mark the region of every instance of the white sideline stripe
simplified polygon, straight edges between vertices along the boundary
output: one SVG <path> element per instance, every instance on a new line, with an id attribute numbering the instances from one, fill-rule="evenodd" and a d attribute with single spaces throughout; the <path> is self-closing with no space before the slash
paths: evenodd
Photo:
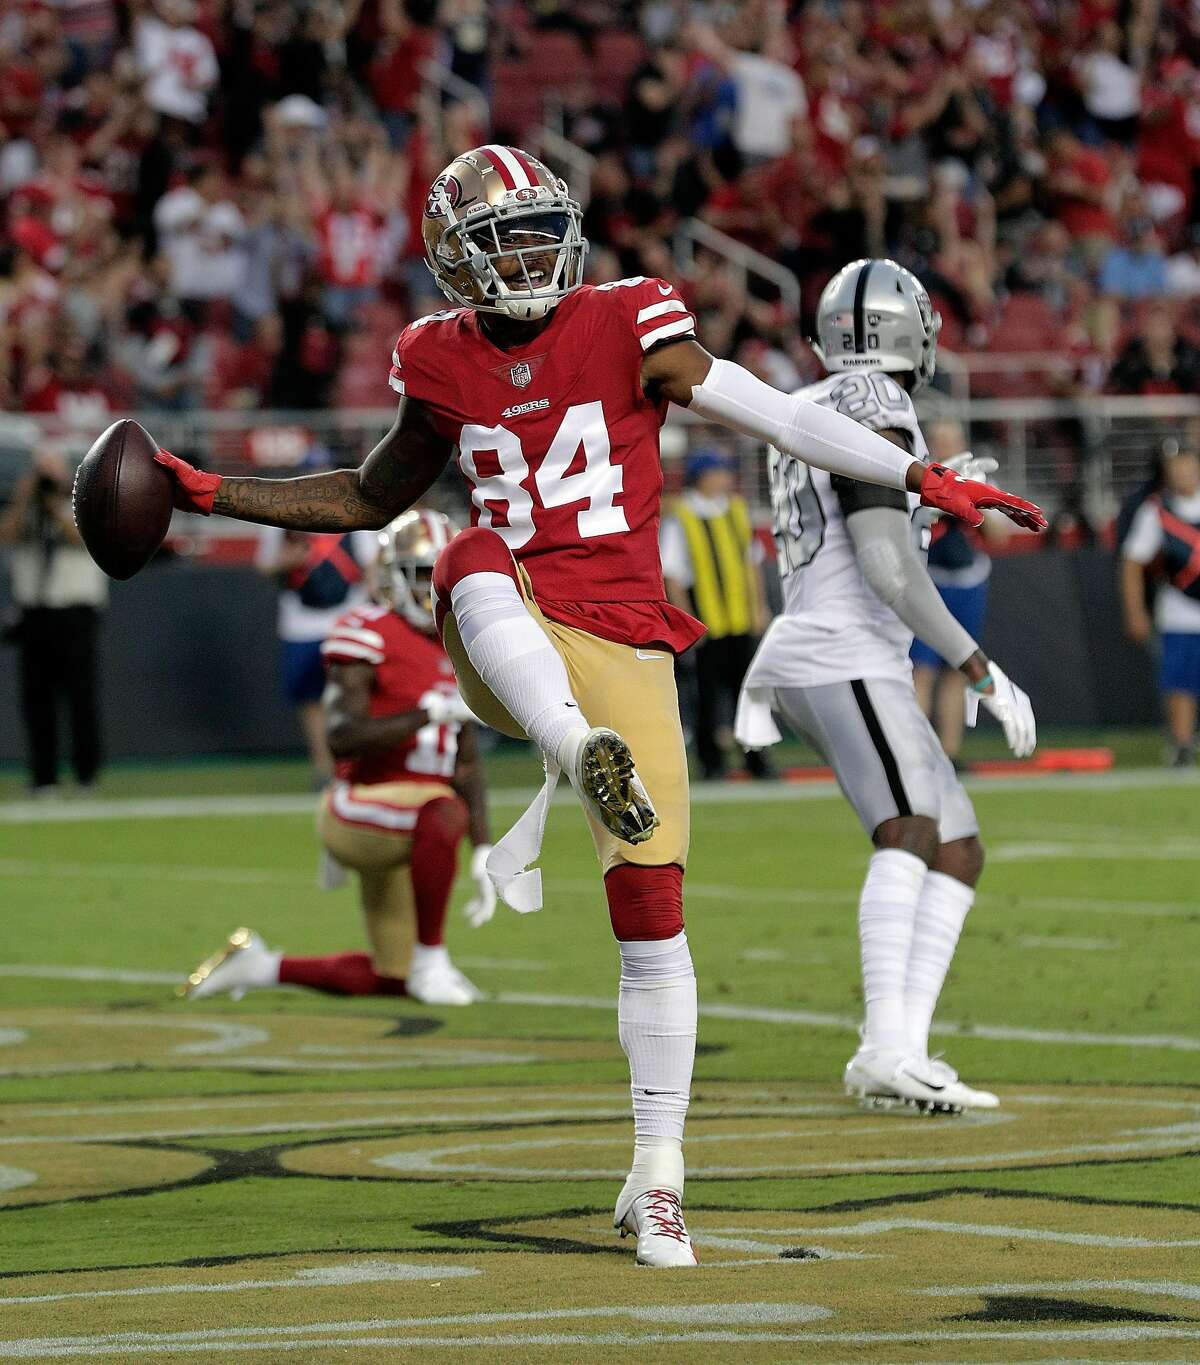
<path id="1" fill-rule="evenodd" d="M 88 799 L 70 802 L 16 801 L 0 804 L 0 824 L 76 823 L 109 820 L 255 816 L 312 814 L 318 801 L 315 795 L 282 795 Z M 1107 792 L 1200 786 L 1200 771 L 1173 772 L 1156 769 L 1132 769 L 1090 774 L 1048 774 L 970 778 L 966 785 L 980 793 L 1058 792 Z M 832 779 L 799 783 L 740 783 L 700 785 L 692 790 L 690 800 L 694 806 L 788 803 L 841 799 L 840 790 Z M 493 805 L 526 807 L 537 789 L 529 788 L 499 788 L 489 794 Z M 556 799 L 558 806 L 576 803 L 573 793 L 562 791 Z"/>
<path id="2" fill-rule="evenodd" d="M 1200 859 L 1200 845 L 1194 841 L 1176 841 L 1163 844 L 1122 844 L 1061 840 L 1062 841 L 999 842 L 989 849 L 989 860 L 996 862 L 1024 862 L 1066 859 L 1150 861 L 1192 861 Z"/>
<path id="3" fill-rule="evenodd" d="M 636 316 L 636 323 L 640 325 L 664 315 L 677 312 L 687 314 L 688 310 L 683 302 L 678 299 L 669 299 L 663 302 L 653 304 L 641 309 Z"/>
<path id="4" fill-rule="evenodd" d="M 1083 1031 L 1033 1029 L 1006 1025 L 964 1024 L 938 1021 L 933 1030 L 936 1035 L 1003 1041 L 1055 1044 L 1142 1047 L 1187 1052 L 1200 1051 L 1200 1038 L 1168 1034 L 1111 1034 Z M 700 1004 L 699 1015 L 714 1018 L 854 1031 L 862 1021 L 858 1016 L 724 1003 Z M 127 973 L 119 969 L 91 968 L 52 965 L 0 964 L 0 977 L 13 976 L 29 978 L 174 984 L 181 979 L 178 973 Z M 499 991 L 488 1003 L 555 1008 L 561 1007 L 611 1011 L 617 1007 L 614 999 L 586 996 Z"/>
<path id="5" fill-rule="evenodd" d="M 111 878 L 163 882 L 295 886 L 312 884 L 311 874 L 263 868 L 143 863 L 69 863 L 56 860 L 0 859 L 0 876 L 75 879 Z M 1036 897 L 1006 892 L 983 893 L 980 900 L 985 903 L 1002 902 L 1009 908 L 1172 918 L 1194 918 L 1198 912 L 1197 905 L 1189 902 L 1111 901 L 1095 897 Z M 835 889 L 820 891 L 803 888 L 748 888 L 727 884 L 709 884 L 686 881 L 686 897 L 736 900 L 742 903 L 838 905 L 857 903 L 858 892 Z M 603 891 L 599 879 L 554 879 L 553 888 L 601 896 Z"/>
<path id="6" fill-rule="evenodd" d="M 1098 938 L 1026 935 L 1017 939 L 1020 946 L 1033 949 L 1051 949 L 1075 951 L 1107 951 L 1117 949 L 1120 945 L 1117 940 Z"/>
<path id="7" fill-rule="evenodd" d="M 836 1237 L 872 1237 L 899 1231 L 927 1231 L 979 1237 L 1053 1242 L 1070 1245 L 1102 1247 L 1112 1249 L 1168 1249 L 1200 1246 L 1200 1239 L 1176 1240 L 1064 1232 L 1045 1229 L 913 1218 L 897 1217 L 865 1221 L 829 1227 L 790 1227 L 786 1228 L 730 1227 L 708 1230 L 719 1234 L 759 1236 L 789 1239 Z M 1196 1297 L 1200 1298 L 1200 1286 L 1196 1287 Z"/>
<path id="8" fill-rule="evenodd" d="M 270 1339 L 236 1338 L 226 1330 L 203 1334 L 201 1340 L 165 1341 L 162 1334 L 131 1334 L 119 1341 L 103 1338 L 41 1338 L 0 1342 L 0 1359 L 50 1359 L 77 1356 L 149 1355 L 168 1347 L 173 1354 L 354 1348 L 424 1348 L 460 1351 L 465 1348 L 510 1348 L 523 1353 L 532 1347 L 637 1347 L 683 1343 L 788 1345 L 812 1343 L 865 1345 L 988 1342 L 1010 1345 L 1026 1341 L 1039 1343 L 1082 1342 L 1114 1343 L 1200 1340 L 1200 1328 L 1142 1324 L 1109 1327 L 1002 1330 L 932 1330 L 853 1332 L 626 1331 L 487 1335 L 336 1336 L 320 1335 Z M 295 1332 L 384 1331 L 391 1325 L 383 1319 L 364 1329 L 357 1324 L 332 1323 L 285 1329 L 257 1329 Z M 427 1328 L 445 1320 L 424 1320 L 421 1325 Z M 549 1318 L 555 1315 L 545 1310 L 538 1317 Z"/>
<path id="9" fill-rule="evenodd" d="M 1123 1280 L 1093 1280 L 1033 1282 L 1029 1283 L 1014 1282 L 955 1287 L 943 1286 L 909 1290 L 914 1295 L 930 1297 L 950 1297 L 995 1294 L 1084 1292 L 1090 1291 L 1119 1292 L 1162 1296 L 1194 1301 L 1200 1300 L 1200 1285 L 1169 1281 Z"/>
<path id="10" fill-rule="evenodd" d="M 689 313 L 686 317 L 661 326 L 640 335 L 640 343 L 643 350 L 648 350 L 659 341 L 691 333 L 695 331 L 695 322 Z"/>
<path id="11" fill-rule="evenodd" d="M 468 1266 L 441 1266 L 367 1260 L 359 1260 L 331 1266 L 299 1269 L 291 1278 L 209 1282 L 202 1281 L 102 1290 L 77 1291 L 34 1295 L 0 1296 L 0 1307 L 68 1301 L 150 1296 L 168 1294 L 195 1294 L 237 1292 L 267 1288 L 306 1289 L 403 1281 L 420 1281 L 475 1277 L 484 1273 L 477 1268 Z"/>

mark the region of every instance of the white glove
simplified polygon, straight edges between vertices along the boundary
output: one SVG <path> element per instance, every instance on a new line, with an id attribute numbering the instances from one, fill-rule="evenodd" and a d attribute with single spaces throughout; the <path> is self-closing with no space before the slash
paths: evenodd
<path id="1" fill-rule="evenodd" d="M 457 691 L 447 692 L 434 689 L 427 692 L 418 701 L 418 707 L 426 712 L 429 723 L 437 725 L 460 724 L 475 721 L 476 718 Z"/>
<path id="2" fill-rule="evenodd" d="M 994 661 L 989 661 L 988 668 L 995 690 L 990 694 L 977 692 L 968 685 L 965 695 L 966 709 L 966 725 L 973 727 L 976 723 L 980 703 L 1002 724 L 1008 745 L 1016 757 L 1024 758 L 1032 754 L 1036 746 L 1036 724 L 1031 702 L 1026 693 L 1014 684 Z"/>
<path id="3" fill-rule="evenodd" d="M 963 479 L 987 481 L 987 476 L 993 473 L 999 468 L 998 461 L 990 457 L 977 457 L 968 450 L 940 463 L 953 470 Z"/>
<path id="4" fill-rule="evenodd" d="M 476 894 L 463 909 L 464 916 L 474 928 L 480 927 L 493 917 L 497 902 L 496 890 L 486 870 L 486 860 L 492 849 L 492 845 L 480 845 L 475 848 L 472 858 L 470 875 L 475 884 Z"/>

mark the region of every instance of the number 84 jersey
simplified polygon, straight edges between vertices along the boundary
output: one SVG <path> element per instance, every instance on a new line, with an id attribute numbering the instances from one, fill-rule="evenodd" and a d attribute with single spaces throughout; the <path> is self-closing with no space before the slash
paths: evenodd
<path id="1" fill-rule="evenodd" d="M 549 324 L 529 342 L 504 351 L 493 345 L 472 309 L 447 310 L 412 322 L 398 338 L 389 380 L 394 391 L 423 403 L 438 431 L 458 448 L 458 464 L 471 492 L 472 524 L 495 529 L 529 575 L 539 607 L 549 618 L 628 645 L 661 644 L 679 653 L 703 634 L 703 626 L 666 602 L 658 546 L 662 483 L 658 436 L 668 406 L 645 395 L 639 377 L 644 354 L 658 345 L 695 336 L 695 320 L 673 286 L 663 280 L 639 277 L 575 289 L 556 306 Z"/>
<path id="2" fill-rule="evenodd" d="M 897 615 L 876 596 L 864 577 L 845 521 L 856 509 L 905 500 L 911 519 L 920 507 L 917 495 L 888 492 L 811 467 L 770 450 L 768 454 L 774 535 L 784 606 L 765 636 L 752 669 L 756 686 L 814 686 L 859 678 L 890 677 L 907 681 L 911 675 L 908 653 L 912 637 Z M 888 374 L 878 372 L 837 374 L 799 391 L 800 396 L 853 418 L 875 431 L 894 430 L 906 436 L 914 459 L 925 459 L 928 452 L 910 396 Z M 914 523 L 914 535 L 924 532 Z"/>

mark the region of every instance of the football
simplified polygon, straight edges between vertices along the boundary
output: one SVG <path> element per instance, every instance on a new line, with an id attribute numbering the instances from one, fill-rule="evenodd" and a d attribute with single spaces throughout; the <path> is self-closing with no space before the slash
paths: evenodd
<path id="1" fill-rule="evenodd" d="M 123 580 L 132 577 L 153 557 L 167 533 L 173 508 L 173 487 L 170 472 L 154 462 L 153 456 L 158 447 L 153 437 L 135 420 L 125 419 L 113 423 L 93 444 L 76 473 L 73 492 L 73 512 L 82 540 L 97 565 L 110 577 Z"/>

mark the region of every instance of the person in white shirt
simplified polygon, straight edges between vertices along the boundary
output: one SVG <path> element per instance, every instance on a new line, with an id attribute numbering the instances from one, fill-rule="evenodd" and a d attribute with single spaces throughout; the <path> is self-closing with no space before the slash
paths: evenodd
<path id="1" fill-rule="evenodd" d="M 144 79 L 143 93 L 147 104 L 158 113 L 191 125 L 202 125 L 208 117 L 210 96 L 220 73 L 211 41 L 192 25 L 196 12 L 195 0 L 158 0 L 156 11 L 138 18 L 134 36 L 136 61 Z"/>
<path id="2" fill-rule="evenodd" d="M 170 266 L 170 291 L 182 301 L 234 300 L 242 274 L 242 258 L 238 247 L 246 226 L 236 206 L 223 195 L 222 177 L 215 167 L 205 164 L 189 169 L 187 183 L 161 197 L 153 213 L 162 251 Z"/>
<path id="3" fill-rule="evenodd" d="M 982 704 L 1002 722 L 1009 745 L 1020 758 L 1031 753 L 1037 739 L 1031 702 L 952 617 L 936 590 L 914 541 L 918 500 L 788 460 L 772 449 L 769 460 L 774 529 L 785 607 L 769 628 L 745 677 L 735 734 L 746 747 L 778 741 L 774 711 L 822 751 L 875 848 L 860 897 L 858 922 L 866 1019 L 860 1046 L 845 1069 L 845 1088 L 874 1104 L 912 1104 L 931 1111 L 995 1108 L 997 1096 L 966 1086 L 947 1064 L 927 1054 L 932 1017 L 983 867 L 983 850 L 972 802 L 916 700 L 908 654 L 915 633 L 967 676 L 971 707 Z M 817 305 L 818 352 L 830 376 L 799 394 L 878 431 L 919 460 L 928 454 L 909 392 L 933 377 L 939 320 L 920 281 L 890 260 L 859 260 L 847 266 L 828 284 Z M 963 455 L 974 466 L 970 478 L 992 466 Z"/>
<path id="4" fill-rule="evenodd" d="M 689 26 L 688 35 L 695 46 L 707 57 L 728 71 L 736 86 L 736 108 L 732 136 L 733 143 L 749 165 L 758 164 L 783 156 L 792 148 L 792 123 L 808 114 L 808 100 L 803 82 L 791 65 L 792 56 L 791 43 L 785 30 L 768 34 L 759 52 L 742 51 L 725 44 L 710 25 L 696 23 Z"/>
<path id="5" fill-rule="evenodd" d="M 1164 487 L 1142 504 L 1120 549 L 1122 558 L 1121 587 L 1126 634 L 1137 643 L 1146 644 L 1156 628 L 1161 641 L 1160 682 L 1166 714 L 1169 766 L 1183 768 L 1194 766 L 1200 678 L 1200 460 L 1194 445 L 1171 440 L 1163 443 Z M 1153 622 L 1144 602 L 1147 568 L 1159 562 L 1165 580 L 1155 597 Z"/>

